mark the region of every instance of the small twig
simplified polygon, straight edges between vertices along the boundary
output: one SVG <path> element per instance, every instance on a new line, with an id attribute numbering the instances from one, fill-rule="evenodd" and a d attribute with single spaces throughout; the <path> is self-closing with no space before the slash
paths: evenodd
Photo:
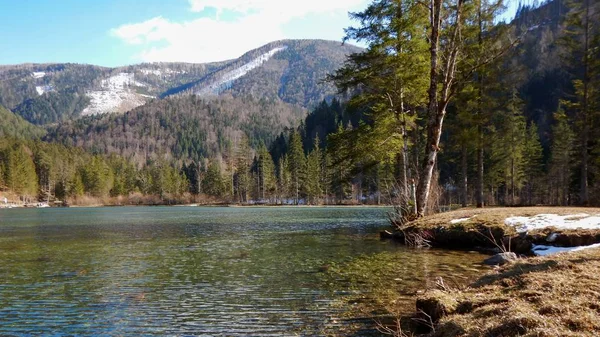
<path id="1" fill-rule="evenodd" d="M 492 243 L 495 246 L 502 252 L 504 253 L 512 251 L 511 250 L 511 239 L 509 236 L 509 245 L 508 250 L 503 241 L 500 243 L 503 245 L 498 244 L 498 243 L 493 234 L 491 230 L 492 229 L 488 227 L 488 231 L 489 235 L 487 236 L 477 230 L 476 233 L 482 236 Z"/>

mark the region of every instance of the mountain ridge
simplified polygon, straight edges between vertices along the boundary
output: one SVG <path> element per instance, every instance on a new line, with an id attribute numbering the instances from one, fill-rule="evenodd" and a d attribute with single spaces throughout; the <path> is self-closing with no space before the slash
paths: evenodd
<path id="1" fill-rule="evenodd" d="M 161 62 L 153 63 L 143 63 L 111 68 L 87 64 L 69 63 L 29 63 L 14 65 L 0 65 L 0 103 L 33 124 L 42 125 L 56 123 L 87 115 L 125 112 L 145 104 L 153 98 L 163 98 L 175 95 L 187 95 L 212 96 L 229 93 L 234 96 L 251 96 L 255 98 L 280 99 L 285 102 L 298 105 L 303 108 L 311 108 L 324 99 L 330 99 L 336 92 L 331 84 L 321 82 L 326 74 L 340 67 L 349 53 L 360 51 L 358 47 L 335 41 L 302 39 L 304 40 L 278 40 L 248 51 L 236 59 L 210 63 Z"/>

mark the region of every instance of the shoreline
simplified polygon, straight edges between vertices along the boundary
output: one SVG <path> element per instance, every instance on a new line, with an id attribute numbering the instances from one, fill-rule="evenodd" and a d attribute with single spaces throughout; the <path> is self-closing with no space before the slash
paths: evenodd
<path id="1" fill-rule="evenodd" d="M 600 243 L 600 208 L 572 207 L 523 207 L 521 208 L 496 208 L 478 209 L 470 208 L 427 216 L 397 227 L 394 232 L 386 231 L 380 233 L 382 239 L 390 239 L 409 246 L 424 246 L 454 250 L 474 250 L 493 254 L 509 251 L 526 256 L 543 255 L 542 251 L 556 247 L 584 247 Z"/>
<path id="2" fill-rule="evenodd" d="M 28 208 L 26 209 L 41 208 L 96 208 L 133 207 L 213 207 L 250 208 L 339 208 L 337 207 L 346 208 L 390 208 L 394 206 L 390 205 L 350 205 L 346 204 L 326 205 L 275 205 L 271 204 L 265 205 L 251 205 L 229 204 L 201 204 L 196 203 L 192 204 L 146 204 L 148 205 L 140 204 L 121 204 L 123 205 L 105 204 L 79 205 L 57 206 L 40 207 L 34 206 L 16 205 L 12 205 L 12 207 L 6 207 L 0 206 L 0 209 L 21 209 Z"/>
<path id="3" fill-rule="evenodd" d="M 395 232 L 381 233 L 381 239 L 390 239 L 401 244 L 409 245 L 413 243 L 410 238 L 417 236 L 426 239 L 429 247 L 453 250 L 474 250 L 498 255 L 517 250 L 520 256 L 496 264 L 503 265 L 494 267 L 465 286 L 447 286 L 442 278 L 438 279 L 435 286 L 421 291 L 413 297 L 415 305 L 412 314 L 396 315 L 396 323 L 389 324 L 386 328 L 397 336 L 519 336 L 524 335 L 549 336 L 562 335 L 593 336 L 600 335 L 600 321 L 596 320 L 600 312 L 600 230 L 600 208 L 560 207 L 526 207 L 517 208 L 464 209 L 425 217 L 402 226 Z"/>
<path id="4" fill-rule="evenodd" d="M 489 272 L 463 288 L 447 287 L 443 283 L 416 298 L 415 313 L 409 317 L 402 317 L 405 324 L 401 329 L 422 336 L 450 337 L 467 336 L 594 336 L 600 335 L 600 322 L 597 318 L 600 313 L 598 276 L 600 272 L 600 249 L 591 249 L 586 251 L 562 253 L 554 255 L 521 259 Z"/>

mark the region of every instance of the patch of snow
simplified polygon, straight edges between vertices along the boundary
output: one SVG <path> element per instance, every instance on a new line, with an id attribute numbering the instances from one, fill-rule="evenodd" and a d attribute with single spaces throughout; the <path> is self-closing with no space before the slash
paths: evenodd
<path id="1" fill-rule="evenodd" d="M 130 86 L 144 87 L 147 86 L 143 83 L 135 81 L 134 73 L 119 73 L 119 74 L 112 76 L 107 79 L 103 80 L 101 86 L 103 89 L 116 90 L 123 90 Z"/>
<path id="2" fill-rule="evenodd" d="M 53 87 L 50 85 L 45 85 L 43 86 L 36 86 L 36 90 L 38 94 L 38 95 L 42 95 L 47 92 L 49 92 L 53 90 Z"/>
<path id="3" fill-rule="evenodd" d="M 541 214 L 530 217 L 522 217 L 516 216 L 505 219 L 505 224 L 507 225 L 514 226 L 518 232 L 526 232 L 531 230 L 549 227 L 554 227 L 562 229 L 600 229 L 600 215 L 592 216 L 588 214 L 583 213 L 577 214 L 561 216 L 554 214 Z"/>
<path id="4" fill-rule="evenodd" d="M 140 69 L 140 73 L 141 72 L 146 75 L 152 74 L 158 76 L 162 75 L 162 71 L 157 69 Z"/>
<path id="5" fill-rule="evenodd" d="M 32 76 L 37 79 L 40 78 L 44 77 L 47 74 L 44 72 L 34 72 L 33 71 Z"/>
<path id="6" fill-rule="evenodd" d="M 90 105 L 82 111 L 82 115 L 94 115 L 115 112 L 124 112 L 144 104 L 149 97 L 154 98 L 153 96 L 138 94 L 130 87 L 145 87 L 146 84 L 136 81 L 133 73 L 120 73 L 103 80 L 102 80 L 100 90 L 95 90 L 87 91 L 86 94 L 90 99 Z"/>
<path id="7" fill-rule="evenodd" d="M 169 68 L 163 69 L 152 69 L 145 68 L 138 70 L 142 73 L 146 75 L 152 74 L 158 76 L 165 75 L 180 74 L 184 74 L 187 72 L 183 71 L 176 71 Z"/>
<path id="8" fill-rule="evenodd" d="M 230 87 L 234 81 L 242 77 L 252 70 L 260 66 L 269 60 L 277 53 L 288 48 L 285 46 L 275 48 L 261 55 L 239 67 L 225 73 L 215 82 L 196 91 L 195 94 L 200 95 L 216 95 Z"/>
<path id="9" fill-rule="evenodd" d="M 571 252 L 578 251 L 595 248 L 600 248 L 600 243 L 586 246 L 570 247 L 559 247 L 543 245 L 538 245 L 534 246 L 532 250 L 536 256 L 543 256 L 555 254 L 565 252 Z"/>
<path id="10" fill-rule="evenodd" d="M 465 218 L 463 218 L 455 219 L 451 220 L 450 223 L 453 224 L 464 222 L 469 220 L 471 218 L 469 217 Z"/>
<path id="11" fill-rule="evenodd" d="M 533 26 L 528 28 L 528 31 L 532 31 L 539 28 L 539 25 L 535 25 Z"/>

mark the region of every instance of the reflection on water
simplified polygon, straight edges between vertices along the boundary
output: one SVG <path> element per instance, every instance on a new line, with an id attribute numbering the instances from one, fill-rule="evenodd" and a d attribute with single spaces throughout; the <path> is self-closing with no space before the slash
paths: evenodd
<path id="1" fill-rule="evenodd" d="M 349 286 L 345 280 L 339 280 L 339 284 L 326 283 L 320 273 L 330 264 L 350 262 L 356 258 L 384 253 L 399 254 L 398 268 L 416 264 L 426 256 L 434 256 L 435 263 L 417 270 L 407 268 L 400 289 L 414 288 L 426 278 L 429 269 L 439 270 L 446 265 L 453 270 L 458 263 L 469 271 L 480 257 L 447 258 L 441 253 L 408 251 L 377 239 L 376 232 L 387 223 L 384 208 L 210 208 L 188 207 L 138 207 L 132 208 L 59 209 L 0 209 L 0 335 L 24 336 L 51 332 L 60 335 L 262 335 L 317 335 L 341 322 L 336 318 L 340 309 L 330 304 Z"/>

